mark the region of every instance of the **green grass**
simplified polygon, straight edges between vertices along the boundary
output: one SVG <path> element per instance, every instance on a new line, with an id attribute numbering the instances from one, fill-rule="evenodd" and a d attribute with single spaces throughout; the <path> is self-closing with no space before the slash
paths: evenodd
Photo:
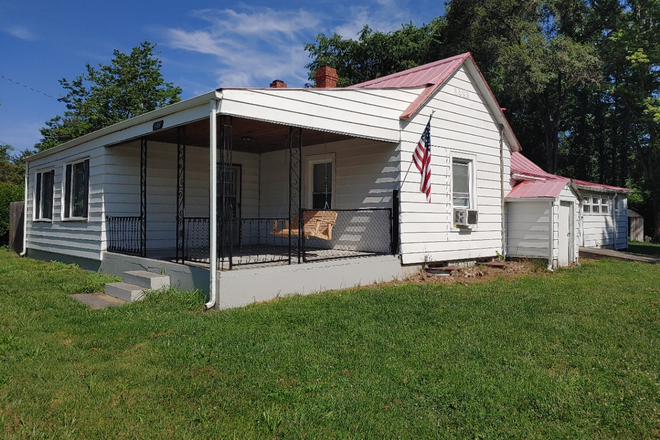
<path id="1" fill-rule="evenodd" d="M 201 295 L 173 290 L 153 293 L 143 302 L 102 310 L 91 310 L 68 297 L 70 293 L 99 290 L 106 278 L 63 265 L 35 262 L 0 251 L 0 434 L 6 438 L 191 438 L 431 439 L 458 438 L 660 438 L 660 266 L 602 260 L 569 269 L 512 280 L 446 285 L 405 285 L 349 290 L 280 300 L 222 312 L 203 312 Z"/>
<path id="2" fill-rule="evenodd" d="M 635 241 L 630 241 L 628 244 L 627 252 L 656 256 L 660 256 L 660 244 L 654 243 L 639 242 Z"/>

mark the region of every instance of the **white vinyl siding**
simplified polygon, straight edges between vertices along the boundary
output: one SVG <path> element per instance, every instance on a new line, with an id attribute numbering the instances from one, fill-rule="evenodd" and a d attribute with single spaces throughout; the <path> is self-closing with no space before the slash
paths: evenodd
<path id="1" fill-rule="evenodd" d="M 36 174 L 30 171 L 34 169 L 39 170 L 50 168 L 54 169 L 53 203 L 52 212 L 53 222 L 43 222 L 33 221 L 35 213 L 35 199 L 33 191 L 29 191 L 26 203 L 27 228 L 26 235 L 26 248 L 46 252 L 58 253 L 75 257 L 97 260 L 101 259 L 101 245 L 103 210 L 103 198 L 105 159 L 103 155 L 104 148 L 86 144 L 63 150 L 29 161 L 28 188 L 34 188 L 36 183 Z M 63 221 L 64 215 L 64 201 L 63 192 L 65 185 L 65 164 L 75 163 L 89 158 L 89 176 L 88 213 L 84 220 Z"/>
<path id="2" fill-rule="evenodd" d="M 176 219 L 176 197 L 177 161 L 175 144 L 148 142 L 147 147 L 147 251 L 163 251 L 175 249 Z M 140 142 L 133 142 L 128 144 L 108 148 L 108 164 L 107 168 L 109 180 L 106 192 L 106 211 L 109 216 L 140 216 Z M 185 217 L 209 217 L 209 148 L 186 146 L 186 157 Z M 233 152 L 233 162 L 241 165 L 242 176 L 241 189 L 241 214 L 243 218 L 258 216 L 258 155 L 240 152 Z"/>
<path id="3" fill-rule="evenodd" d="M 307 193 L 311 189 L 310 166 L 314 161 L 329 157 L 333 157 L 335 173 L 333 187 L 332 209 L 392 208 L 392 190 L 396 188 L 398 171 L 396 164 L 397 157 L 396 144 L 360 139 L 349 140 L 303 147 L 303 178 L 302 187 L 304 191 L 303 207 L 310 208 L 312 199 Z M 288 150 L 283 150 L 261 154 L 261 217 L 271 217 L 286 218 L 288 214 Z"/>
<path id="4" fill-rule="evenodd" d="M 620 198 L 626 199 L 625 195 L 614 195 L 606 193 L 589 193 L 582 191 L 583 198 L 590 200 L 591 212 L 583 212 L 582 218 L 584 234 L 582 245 L 586 247 L 605 248 L 614 249 L 616 241 L 616 249 L 627 248 L 627 211 L 626 202 L 622 202 Z M 603 206 L 602 200 L 607 200 L 608 212 L 602 213 L 600 208 L 598 213 L 593 213 L 594 202 L 594 198 L 602 202 L 598 204 L 599 208 Z M 614 200 L 618 200 L 615 207 Z"/>
<path id="5" fill-rule="evenodd" d="M 451 261 L 496 256 L 497 252 L 502 253 L 502 217 L 500 181 L 500 135 L 497 123 L 490 111 L 482 94 L 463 65 L 436 93 L 425 107 L 406 124 L 401 134 L 401 178 L 406 180 L 402 183 L 401 200 L 401 251 L 404 264 L 419 263 L 426 261 Z M 473 158 L 473 204 L 478 210 L 479 224 L 469 229 L 452 227 L 453 195 L 451 189 L 451 157 Z M 433 110 L 431 137 L 432 203 L 427 202 L 424 195 L 419 190 L 420 176 L 414 165 L 406 175 L 415 147 Z M 504 193 L 510 192 L 510 153 L 508 145 L 504 143 Z"/>
<path id="6" fill-rule="evenodd" d="M 546 199 L 542 201 L 525 201 L 507 202 L 507 256 L 529 258 L 539 258 L 548 259 L 550 254 L 550 202 Z"/>

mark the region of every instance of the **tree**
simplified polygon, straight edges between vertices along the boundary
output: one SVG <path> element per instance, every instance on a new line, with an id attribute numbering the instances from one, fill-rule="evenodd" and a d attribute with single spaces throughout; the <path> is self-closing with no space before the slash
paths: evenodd
<path id="1" fill-rule="evenodd" d="M 34 146 L 40 151 L 48 149 L 60 144 L 121 121 L 180 101 L 181 88 L 164 81 L 161 72 L 162 63 L 154 52 L 155 44 L 145 41 L 133 49 L 128 55 L 115 50 L 110 65 L 100 65 L 96 68 L 86 63 L 86 72 L 71 81 L 64 79 L 59 81 L 67 93 L 59 99 L 67 108 L 63 116 L 57 116 L 46 122 L 46 126 L 41 129 L 42 140 Z"/>
<path id="2" fill-rule="evenodd" d="M 6 244 L 8 240 L 10 208 L 10 203 L 23 200 L 24 196 L 24 171 L 25 171 L 24 158 L 30 153 L 24 153 L 20 156 L 16 156 L 11 153 L 14 149 L 11 145 L 5 144 L 0 144 L 0 244 Z"/>
<path id="3" fill-rule="evenodd" d="M 437 17 L 429 24 L 418 28 L 411 24 L 404 24 L 401 29 L 388 33 L 373 31 L 369 26 L 365 25 L 358 35 L 358 40 L 344 39 L 336 34 L 329 37 L 322 33 L 317 36 L 315 43 L 306 44 L 305 49 L 314 60 L 305 67 L 310 70 L 309 79 L 313 81 L 316 69 L 324 65 L 329 65 L 337 69 L 339 87 L 344 87 L 411 68 L 423 64 L 434 61 L 433 55 L 437 50 L 433 48 L 438 44 L 433 38 L 444 25 L 443 17 Z"/>
<path id="4" fill-rule="evenodd" d="M 566 130 L 564 122 L 567 112 L 567 102 L 581 88 L 600 80 L 600 62 L 594 46 L 589 40 L 590 29 L 586 26 L 590 12 L 583 0 L 489 0 L 485 1 L 467 0 L 452 0 L 447 6 L 447 25 L 443 30 L 442 40 L 446 45 L 445 50 L 456 53 L 471 51 L 502 105 L 513 110 L 509 115 L 515 130 L 524 133 L 528 132 L 520 126 L 530 127 L 529 114 L 533 114 L 542 137 L 532 134 L 531 138 L 521 138 L 524 147 L 534 150 L 544 146 L 546 170 L 555 174 L 559 168 L 558 155 L 561 136 Z M 532 154 L 537 161 L 541 155 Z"/>

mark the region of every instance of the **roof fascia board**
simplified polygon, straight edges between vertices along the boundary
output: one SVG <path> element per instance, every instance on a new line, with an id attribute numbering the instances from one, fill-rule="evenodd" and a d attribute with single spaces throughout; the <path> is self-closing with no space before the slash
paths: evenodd
<path id="1" fill-rule="evenodd" d="M 204 106 L 205 117 L 208 117 L 207 105 L 211 99 L 220 99 L 222 95 L 219 91 L 213 91 L 128 119 L 64 143 L 52 148 L 27 157 L 26 161 L 31 162 L 57 153 L 61 151 L 98 140 L 104 145 L 111 145 L 123 142 L 151 133 L 153 129 L 152 125 L 155 120 L 168 118 L 168 123 L 164 127 L 170 127 L 201 119 L 198 107 Z"/>
<path id="2" fill-rule="evenodd" d="M 521 202 L 542 201 L 553 200 L 557 199 L 558 196 L 550 196 L 528 197 L 520 198 L 514 197 L 510 197 L 506 196 L 505 199 L 506 202 Z"/>
<path id="3" fill-rule="evenodd" d="M 586 192 L 608 193 L 615 194 L 626 194 L 631 191 L 628 189 L 615 189 L 595 187 L 589 186 L 587 185 L 575 184 L 576 188 L 580 189 Z"/>

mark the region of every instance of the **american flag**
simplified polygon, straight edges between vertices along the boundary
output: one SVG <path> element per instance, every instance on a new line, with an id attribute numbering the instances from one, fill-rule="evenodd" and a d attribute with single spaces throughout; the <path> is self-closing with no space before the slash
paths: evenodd
<path id="1" fill-rule="evenodd" d="M 431 202 L 431 153 L 430 128 L 431 118 L 430 118 L 413 154 L 413 160 L 417 168 L 421 174 L 421 180 L 420 191 L 426 194 L 426 198 L 429 203 Z"/>

